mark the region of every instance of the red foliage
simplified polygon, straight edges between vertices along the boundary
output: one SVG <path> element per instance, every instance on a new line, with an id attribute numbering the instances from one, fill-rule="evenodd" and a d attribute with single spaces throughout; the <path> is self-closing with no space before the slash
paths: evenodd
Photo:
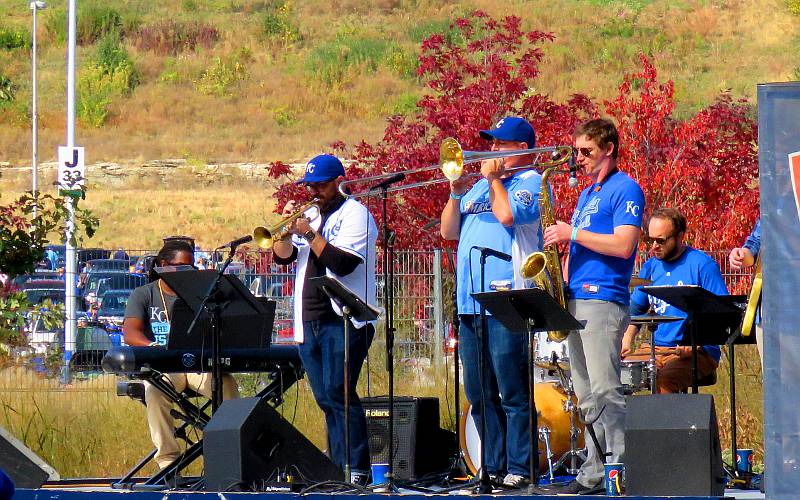
<path id="1" fill-rule="evenodd" d="M 350 150 L 341 142 L 332 146 L 342 157 L 354 160 L 346 169 L 349 178 L 420 168 L 437 164 L 439 147 L 445 136 L 457 137 L 465 150 L 486 150 L 488 144 L 477 134 L 505 115 L 525 116 L 537 131 L 537 146 L 571 144 L 573 130 L 580 121 L 601 115 L 601 108 L 585 95 L 576 95 L 561 105 L 533 90 L 542 56 L 541 45 L 554 39 L 552 34 L 539 31 L 521 31 L 518 17 L 510 16 L 497 21 L 480 10 L 454 22 L 455 37 L 432 36 L 422 42 L 418 73 L 429 91 L 419 102 L 416 115 L 388 117 L 383 140 L 373 145 L 362 141 Z M 739 245 L 753 222 L 758 211 L 756 129 L 751 108 L 744 102 L 735 102 L 725 93 L 713 105 L 684 122 L 673 117 L 674 89 L 672 82 L 660 83 L 652 62 L 642 55 L 640 72 L 625 76 L 616 99 L 605 103 L 605 112 L 617 122 L 621 135 L 620 166 L 640 182 L 651 208 L 667 204 L 681 208 L 689 219 L 690 242 L 701 248 L 711 250 Z M 444 182 L 393 194 L 388 207 L 388 220 L 397 233 L 397 246 L 409 248 L 429 248 L 443 245 L 436 223 L 447 197 L 448 185 Z M 568 188 L 563 177 L 553 178 L 557 217 L 568 220 L 579 192 Z M 307 194 L 289 181 L 276 192 L 279 210 L 288 199 L 306 200 Z M 436 168 L 409 176 L 405 182 L 442 178 L 442 174 Z M 380 224 L 380 209 L 371 210 Z"/>

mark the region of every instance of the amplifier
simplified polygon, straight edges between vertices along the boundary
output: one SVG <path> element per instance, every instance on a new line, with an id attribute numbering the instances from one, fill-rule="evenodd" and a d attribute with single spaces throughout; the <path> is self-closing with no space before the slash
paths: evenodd
<path id="1" fill-rule="evenodd" d="M 394 398 L 393 454 L 392 466 L 395 479 L 404 480 L 416 480 L 432 472 L 446 471 L 456 451 L 455 433 L 440 428 L 438 398 L 398 396 Z M 383 396 L 379 397 L 361 399 L 367 419 L 371 464 L 388 463 L 389 399 Z"/>

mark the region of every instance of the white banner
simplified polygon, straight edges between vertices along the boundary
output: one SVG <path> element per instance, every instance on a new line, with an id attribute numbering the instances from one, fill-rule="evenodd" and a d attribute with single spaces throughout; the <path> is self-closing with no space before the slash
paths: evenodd
<path id="1" fill-rule="evenodd" d="M 58 175 L 57 184 L 60 191 L 79 191 L 85 186 L 85 172 L 84 151 L 84 147 L 71 147 L 59 146 L 58 151 Z"/>

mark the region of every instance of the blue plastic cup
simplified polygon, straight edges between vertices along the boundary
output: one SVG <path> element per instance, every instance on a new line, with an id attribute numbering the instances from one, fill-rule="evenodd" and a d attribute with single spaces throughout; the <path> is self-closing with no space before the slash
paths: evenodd
<path id="1" fill-rule="evenodd" d="M 753 449 L 737 449 L 736 458 L 736 463 L 737 471 L 747 473 L 752 473 L 753 456 Z"/>
<path id="2" fill-rule="evenodd" d="M 378 485 L 379 484 L 383 484 L 388 482 L 386 475 L 389 470 L 389 464 L 371 464 L 372 476 L 372 484 Z"/>
<path id="3" fill-rule="evenodd" d="M 607 463 L 605 466 L 605 487 L 607 496 L 621 496 L 623 488 L 624 463 Z"/>

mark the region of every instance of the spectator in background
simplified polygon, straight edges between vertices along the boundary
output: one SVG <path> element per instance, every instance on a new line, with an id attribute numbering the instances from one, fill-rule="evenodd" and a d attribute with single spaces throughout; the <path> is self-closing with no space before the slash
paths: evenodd
<path id="1" fill-rule="evenodd" d="M 114 253 L 112 257 L 114 259 L 126 260 L 130 260 L 129 256 L 122 247 L 118 247 L 118 248 Z"/>

